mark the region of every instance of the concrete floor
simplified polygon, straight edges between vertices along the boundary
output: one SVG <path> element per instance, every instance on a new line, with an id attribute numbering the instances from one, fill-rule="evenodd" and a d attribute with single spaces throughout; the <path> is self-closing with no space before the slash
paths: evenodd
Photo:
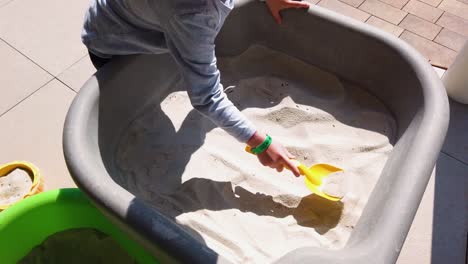
<path id="1" fill-rule="evenodd" d="M 88 0 L 65 1 L 61 0 L 0 0 L 0 130 L 0 164 L 16 160 L 27 160 L 38 166 L 45 178 L 47 189 L 75 186 L 67 171 L 62 152 L 62 129 L 65 116 L 71 102 L 83 83 L 94 71 L 87 55 L 86 49 L 80 42 L 80 32 L 84 11 L 88 4 Z M 468 136 L 468 106 L 451 102 L 451 116 L 450 129 L 444 147 L 401 254 L 398 263 L 441 263 L 465 264 L 466 239 L 468 228 L 468 191 Z"/>

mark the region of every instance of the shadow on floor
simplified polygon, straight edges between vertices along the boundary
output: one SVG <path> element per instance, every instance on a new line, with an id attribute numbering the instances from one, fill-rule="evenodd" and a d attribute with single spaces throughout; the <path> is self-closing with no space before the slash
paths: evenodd
<path id="1" fill-rule="evenodd" d="M 468 146 L 468 139 L 466 130 L 460 129 L 468 123 L 468 105 L 462 105 L 450 100 L 451 110 L 451 118 L 449 131 L 446 140 L 443 152 L 439 157 L 436 167 L 435 178 L 432 241 L 431 263 L 436 264 L 444 264 L 448 263 L 459 264 L 467 263 L 468 211 L 468 164 L 464 161 L 468 159 L 468 149 L 464 155 L 463 150 L 464 146 Z"/>

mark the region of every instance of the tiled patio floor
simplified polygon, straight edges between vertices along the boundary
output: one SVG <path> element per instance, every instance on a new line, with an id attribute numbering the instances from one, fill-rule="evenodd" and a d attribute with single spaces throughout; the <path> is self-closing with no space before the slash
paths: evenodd
<path id="1" fill-rule="evenodd" d="M 89 0 L 0 0 L 0 111 L 0 164 L 15 160 L 27 160 L 37 165 L 46 179 L 46 189 L 75 186 L 66 169 L 62 151 L 62 133 L 63 123 L 68 107 L 83 83 L 94 71 L 84 47 L 80 41 L 80 30 L 84 11 Z M 398 263 L 444 263 L 463 264 L 465 255 L 467 226 L 468 146 L 468 106 L 451 102 L 451 120 L 449 133 L 434 174 L 429 184 Z M 422 2 L 415 0 L 387 0 L 383 2 L 376 0 L 322 0 L 316 3 L 320 6 L 332 9 L 388 31 L 411 43 L 434 63 L 449 65 L 468 33 L 468 0 L 426 0 Z"/>
<path id="2" fill-rule="evenodd" d="M 462 0 L 380 0 L 306 0 L 313 4 L 320 6 L 379 28 L 392 34 L 404 40 L 415 48 L 423 55 L 434 65 L 444 68 L 448 68 L 468 38 L 468 0 Z"/>

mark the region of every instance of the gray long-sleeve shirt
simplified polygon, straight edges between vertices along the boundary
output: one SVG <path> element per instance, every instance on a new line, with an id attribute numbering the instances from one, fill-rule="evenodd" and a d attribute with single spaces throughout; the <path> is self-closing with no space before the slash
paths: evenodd
<path id="1" fill-rule="evenodd" d="M 93 54 L 104 58 L 113 55 L 146 54 L 157 54 L 170 52 L 180 67 L 187 89 L 193 107 L 209 118 L 218 126 L 222 128 L 241 142 L 246 142 L 256 131 L 254 127 L 226 96 L 220 81 L 220 73 L 216 65 L 215 48 L 214 41 L 225 19 L 233 7 L 233 0 L 93 0 L 86 14 L 82 35 L 82 41 Z"/>

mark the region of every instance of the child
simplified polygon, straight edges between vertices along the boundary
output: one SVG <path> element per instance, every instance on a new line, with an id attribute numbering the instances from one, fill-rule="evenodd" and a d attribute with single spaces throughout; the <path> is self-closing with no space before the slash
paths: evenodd
<path id="1" fill-rule="evenodd" d="M 261 164 L 282 171 L 284 166 L 289 166 L 296 177 L 300 175 L 299 171 L 290 160 L 293 156 L 280 144 L 274 141 L 266 134 L 256 130 L 252 123 L 235 107 L 225 95 L 216 62 L 214 41 L 225 19 L 234 6 L 233 0 L 93 0 L 86 14 L 82 36 L 83 43 L 87 46 L 92 62 L 96 68 L 100 68 L 116 55 L 143 54 L 157 54 L 170 52 L 181 70 L 191 102 L 194 108 L 209 118 L 217 125 L 241 142 L 246 143 L 254 149 Z M 281 24 L 280 10 L 290 8 L 309 8 L 307 3 L 288 0 L 267 0 L 266 3 L 277 23 Z"/>

